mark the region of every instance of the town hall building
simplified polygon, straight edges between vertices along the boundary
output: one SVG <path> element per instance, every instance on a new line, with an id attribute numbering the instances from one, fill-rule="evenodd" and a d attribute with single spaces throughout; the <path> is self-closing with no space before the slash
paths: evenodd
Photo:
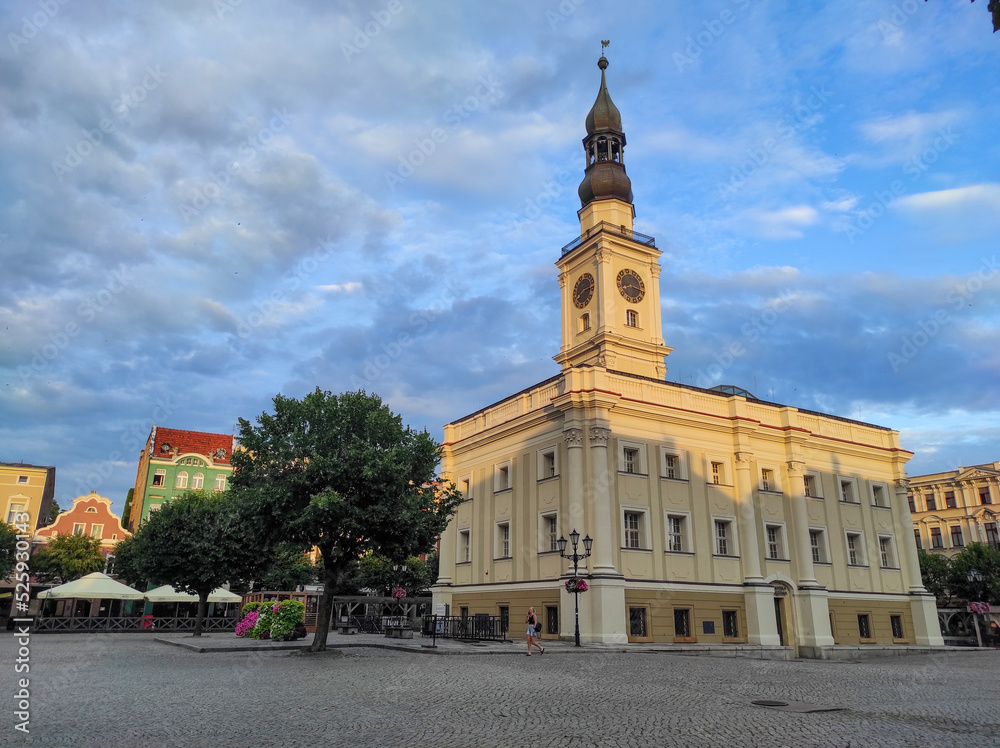
<path id="1" fill-rule="evenodd" d="M 586 168 L 580 188 L 580 235 L 564 247 L 558 260 L 561 314 L 560 374 L 445 426 L 442 473 L 467 496 L 440 540 L 440 576 L 433 590 L 435 603 L 449 603 L 453 615 L 507 615 L 515 636 L 528 606 L 534 606 L 543 624 L 542 638 L 574 638 L 574 595 L 565 589 L 574 567 L 559 555 L 559 538 L 576 531 L 593 539 L 592 552 L 579 571 L 589 588 L 578 597 L 581 637 L 584 642 L 739 643 L 791 647 L 798 656 L 821 657 L 835 644 L 942 645 L 934 599 L 922 586 L 909 510 L 904 465 L 913 454 L 900 447 L 896 430 L 764 401 L 737 387 L 705 389 L 665 381 L 668 346 L 662 337 L 659 252 L 654 238 L 633 231 L 633 191 L 624 165 L 625 133 L 604 79 L 608 60 L 600 57 L 601 88 L 586 121 Z"/>

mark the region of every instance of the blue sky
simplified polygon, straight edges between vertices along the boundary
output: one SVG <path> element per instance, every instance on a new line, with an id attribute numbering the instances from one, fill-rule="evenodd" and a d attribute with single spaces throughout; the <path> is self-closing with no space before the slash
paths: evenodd
<path id="1" fill-rule="evenodd" d="M 554 374 L 559 343 L 557 256 L 577 233 L 584 119 L 598 91 L 600 39 L 610 39 L 608 85 L 623 118 L 639 231 L 654 235 L 663 253 L 661 282 L 668 379 L 702 386 L 736 383 L 767 399 L 898 428 L 912 475 L 1000 459 L 1000 267 L 999 35 L 993 36 L 984 0 L 817 2 L 718 0 L 694 3 L 551 1 L 527 2 L 251 2 L 190 0 L 167 3 L 5 2 L 0 16 L 0 460 L 56 465 L 59 504 L 93 488 L 122 508 L 150 424 L 232 434 L 238 417 L 255 418 L 278 392 L 298 398 L 313 389 L 377 391 L 410 424 L 441 438 L 443 424 Z"/>

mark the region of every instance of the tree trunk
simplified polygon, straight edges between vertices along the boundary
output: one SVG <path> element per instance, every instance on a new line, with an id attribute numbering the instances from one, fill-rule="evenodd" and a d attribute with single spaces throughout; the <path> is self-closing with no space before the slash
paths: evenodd
<path id="1" fill-rule="evenodd" d="M 199 638 L 202 634 L 203 622 L 207 612 L 207 598 L 211 591 L 207 592 L 199 592 L 199 599 L 193 636 Z"/>
<path id="2" fill-rule="evenodd" d="M 310 652 L 325 651 L 327 638 L 332 611 L 332 599 L 335 594 L 337 585 L 339 581 L 339 574 L 333 563 L 320 548 L 323 561 L 323 571 L 324 587 L 317 614 L 316 628 L 313 641 L 309 648 Z"/>

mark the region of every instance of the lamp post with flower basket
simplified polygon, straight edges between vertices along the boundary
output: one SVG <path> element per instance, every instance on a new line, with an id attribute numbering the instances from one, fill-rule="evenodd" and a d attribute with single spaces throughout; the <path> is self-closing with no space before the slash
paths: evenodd
<path id="1" fill-rule="evenodd" d="M 574 594 L 575 620 L 575 646 L 581 647 L 579 620 L 579 593 L 587 591 L 588 587 L 586 581 L 578 577 L 578 563 L 591 555 L 593 540 L 588 534 L 583 540 L 585 550 L 583 554 L 578 553 L 578 544 L 580 536 L 575 528 L 570 534 L 570 539 L 572 546 L 572 554 L 566 554 L 567 540 L 562 535 L 557 542 L 561 557 L 571 560 L 573 564 L 573 578 L 566 580 L 566 590 Z"/>

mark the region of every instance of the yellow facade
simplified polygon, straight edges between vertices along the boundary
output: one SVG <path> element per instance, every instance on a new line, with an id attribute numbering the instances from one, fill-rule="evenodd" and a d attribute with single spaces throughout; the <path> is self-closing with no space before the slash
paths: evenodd
<path id="1" fill-rule="evenodd" d="M 579 596 L 581 638 L 587 642 L 624 643 L 631 641 L 734 643 L 793 647 L 802 656 L 820 656 L 834 641 L 831 620 L 844 643 L 862 640 L 863 615 L 868 615 L 865 643 L 891 643 L 883 633 L 894 626 L 903 643 L 942 645 L 933 600 L 922 586 L 907 503 L 904 465 L 910 456 L 891 429 L 758 400 L 743 391 L 715 391 L 666 382 L 664 359 L 671 351 L 662 340 L 659 254 L 654 239 L 632 231 L 631 185 L 624 176 L 624 133 L 603 81 L 588 122 L 586 176 L 581 188 L 581 236 L 565 247 L 558 261 L 562 316 L 561 374 L 445 426 L 442 470 L 467 496 L 441 539 L 440 577 L 434 588 L 435 603 L 450 603 L 453 612 L 507 614 L 517 635 L 528 604 L 536 608 L 549 636 L 574 637 L 574 596 L 564 588 L 574 569 L 559 553 L 556 540 L 574 530 L 593 538 L 593 553 L 579 567 L 590 588 Z"/>
<path id="2" fill-rule="evenodd" d="M 945 472 L 911 477 L 909 481 L 908 499 L 911 507 L 914 531 L 919 547 L 951 557 L 960 552 L 970 543 L 979 542 L 1000 549 L 1000 517 L 1000 461 Z"/>
<path id="3" fill-rule="evenodd" d="M 26 513 L 31 517 L 29 523 L 31 533 L 40 526 L 47 524 L 54 495 L 55 467 L 29 465 L 22 463 L 0 463 L 0 501 L 3 507 L 3 517 L 6 522 L 13 523 L 15 514 Z"/>

